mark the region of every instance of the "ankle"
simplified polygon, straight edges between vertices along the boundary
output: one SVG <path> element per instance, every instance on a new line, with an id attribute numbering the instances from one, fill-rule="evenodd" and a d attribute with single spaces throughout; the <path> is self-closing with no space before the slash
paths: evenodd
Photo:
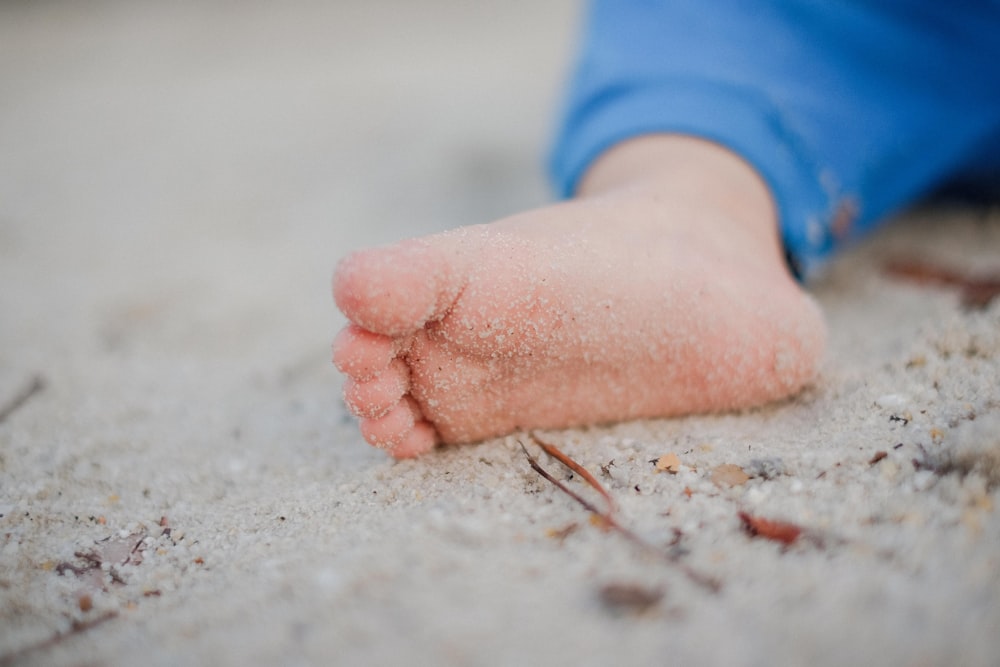
<path id="1" fill-rule="evenodd" d="M 582 178 L 577 193 L 579 198 L 599 198 L 625 200 L 645 200 L 650 207 L 669 208 L 669 218 L 690 226 L 697 225 L 698 230 L 712 237 L 718 249 L 737 250 L 763 260 L 770 266 L 786 270 L 778 227 L 777 210 L 769 189 L 756 170 L 737 154 L 720 145 L 700 138 L 681 135 L 658 134 L 642 136 L 624 142 L 610 149 L 598 158 Z"/>

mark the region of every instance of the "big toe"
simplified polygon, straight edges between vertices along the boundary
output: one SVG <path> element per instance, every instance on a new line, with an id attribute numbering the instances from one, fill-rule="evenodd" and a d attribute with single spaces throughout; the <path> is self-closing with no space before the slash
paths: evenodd
<path id="1" fill-rule="evenodd" d="M 395 337 L 412 333 L 428 322 L 442 317 L 461 290 L 461 281 L 454 270 L 455 258 L 449 256 L 447 247 L 432 238 L 407 241 L 392 246 L 361 251 L 350 255 L 340 262 L 334 275 L 333 290 L 336 304 L 351 321 L 372 332 Z"/>

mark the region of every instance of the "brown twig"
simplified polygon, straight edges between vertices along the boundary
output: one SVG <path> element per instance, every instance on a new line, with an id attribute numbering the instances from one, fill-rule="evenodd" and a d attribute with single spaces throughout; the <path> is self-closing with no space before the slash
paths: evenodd
<path id="1" fill-rule="evenodd" d="M 549 454 L 575 472 L 582 470 L 587 474 L 580 474 L 590 485 L 595 487 L 609 503 L 609 511 L 602 512 L 592 503 L 585 499 L 548 473 L 528 451 L 522 441 L 517 441 L 528 460 L 530 467 L 541 476 L 577 502 L 601 521 L 603 526 L 616 532 L 630 542 L 644 551 L 676 567 L 694 583 L 714 593 L 719 591 L 722 585 L 716 580 L 700 573 L 681 561 L 678 555 L 664 552 L 618 522 L 612 514 L 615 504 L 608 493 L 593 476 L 553 445 L 539 442 L 534 435 L 529 434 L 532 439 Z"/>
<path id="2" fill-rule="evenodd" d="M 536 433 L 532 432 L 528 436 L 547 453 L 571 470 L 579 475 L 604 498 L 608 506 L 607 514 L 612 515 L 617 512 L 617 506 L 613 498 L 601 484 L 582 466 L 559 450 L 556 446 L 541 439 Z"/>
<path id="3" fill-rule="evenodd" d="M 524 444 L 519 439 L 518 442 L 528 460 L 530 467 L 545 479 L 554 485 L 581 505 L 590 512 L 595 515 L 600 517 L 606 521 L 610 518 L 603 513 L 594 505 L 570 489 L 546 471 L 528 451 Z"/>
<path id="4" fill-rule="evenodd" d="M 963 306 L 972 309 L 984 309 L 1000 292 L 1000 277 L 992 276 L 973 277 L 946 268 L 915 260 L 893 260 L 886 263 L 885 272 L 890 276 L 920 285 L 934 285 L 955 288 L 960 291 Z"/>
<path id="5" fill-rule="evenodd" d="M 43 378 L 38 375 L 34 375 L 26 387 L 16 394 L 5 404 L 0 407 L 0 424 L 25 404 L 29 400 L 45 388 L 45 383 Z"/>
<path id="6" fill-rule="evenodd" d="M 29 645 L 0 657 L 0 667 L 5 667 L 16 664 L 30 653 L 47 649 L 58 644 L 71 636 L 84 633 L 118 616 L 116 611 L 108 611 L 101 615 L 84 621 L 74 620 L 69 630 L 62 632 L 57 632 L 49 638 L 35 644 Z"/>

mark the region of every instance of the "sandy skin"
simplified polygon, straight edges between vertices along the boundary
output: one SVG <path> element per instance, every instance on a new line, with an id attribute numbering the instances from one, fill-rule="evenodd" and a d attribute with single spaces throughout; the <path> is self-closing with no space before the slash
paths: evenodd
<path id="1" fill-rule="evenodd" d="M 719 146 L 700 140 L 675 136 L 649 136 L 619 144 L 594 163 L 573 200 L 494 222 L 352 254 L 340 263 L 334 277 L 335 302 L 351 322 L 334 341 L 334 363 L 347 377 L 344 400 L 360 419 L 364 439 L 399 458 L 420 455 L 440 443 L 472 442 L 522 429 L 551 428 L 746 408 L 789 396 L 814 379 L 824 347 L 825 329 L 820 311 L 789 274 L 782 258 L 773 205 L 766 187 L 749 165 Z"/>

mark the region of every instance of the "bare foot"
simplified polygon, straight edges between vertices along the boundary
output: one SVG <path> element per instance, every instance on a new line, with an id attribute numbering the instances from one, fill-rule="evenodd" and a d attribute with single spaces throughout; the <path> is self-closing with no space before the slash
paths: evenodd
<path id="1" fill-rule="evenodd" d="M 335 301 L 352 323 L 334 342 L 334 362 L 348 377 L 344 391 L 348 407 L 360 418 L 364 439 L 400 458 L 418 455 L 439 443 L 471 442 L 528 428 L 550 428 L 744 408 L 792 395 L 814 377 L 824 347 L 825 329 L 818 308 L 785 269 L 768 191 L 748 164 L 714 144 L 684 137 L 652 136 L 624 143 L 597 160 L 585 179 L 578 199 L 495 222 L 356 253 L 341 261 L 334 278 Z"/>

